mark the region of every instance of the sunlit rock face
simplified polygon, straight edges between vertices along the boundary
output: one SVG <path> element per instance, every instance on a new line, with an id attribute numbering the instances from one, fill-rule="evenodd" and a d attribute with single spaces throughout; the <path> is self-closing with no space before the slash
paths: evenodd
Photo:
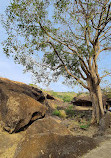
<path id="1" fill-rule="evenodd" d="M 45 114 L 47 109 L 46 104 L 45 98 L 41 90 L 38 89 L 31 86 L 27 85 L 23 83 L 12 81 L 4 78 L 0 78 L 0 123 L 3 129 L 4 129 L 10 133 L 16 132 L 23 128 L 30 123 L 30 122 L 38 119 L 44 117 Z"/>

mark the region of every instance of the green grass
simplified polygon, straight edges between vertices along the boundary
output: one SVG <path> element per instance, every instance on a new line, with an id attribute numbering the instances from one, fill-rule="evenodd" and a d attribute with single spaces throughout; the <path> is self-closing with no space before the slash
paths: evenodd
<path id="1" fill-rule="evenodd" d="M 65 102 L 71 102 L 72 100 L 76 95 L 76 93 L 74 92 L 58 92 L 50 91 L 46 91 L 46 92 L 55 97 L 60 99 L 61 100 Z"/>

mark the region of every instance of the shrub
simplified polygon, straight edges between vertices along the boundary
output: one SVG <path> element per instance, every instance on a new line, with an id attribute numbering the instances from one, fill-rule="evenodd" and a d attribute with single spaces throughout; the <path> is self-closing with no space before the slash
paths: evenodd
<path id="1" fill-rule="evenodd" d="M 72 101 L 72 97 L 69 95 L 64 95 L 66 96 L 62 96 L 64 97 L 62 98 L 64 102 L 71 102 Z"/>
<path id="2" fill-rule="evenodd" d="M 60 114 L 60 117 L 65 118 L 67 117 L 65 116 L 67 116 L 65 111 L 63 110 L 59 110 Z"/>
<path id="3" fill-rule="evenodd" d="M 66 114 L 66 115 L 70 115 L 71 117 L 74 116 L 75 112 L 73 109 L 73 105 L 71 105 L 65 110 Z"/>
<path id="4" fill-rule="evenodd" d="M 74 106 L 75 105 L 71 105 L 67 108 L 71 110 L 72 110 Z"/>
<path id="5" fill-rule="evenodd" d="M 53 111 L 52 114 L 58 116 L 60 116 L 60 111 L 56 109 L 56 110 Z"/>
<path id="6" fill-rule="evenodd" d="M 85 130 L 89 128 L 89 124 L 82 124 L 84 125 L 80 125 L 80 128 Z"/>
<path id="7" fill-rule="evenodd" d="M 86 122 L 87 121 L 84 121 L 80 122 L 80 128 L 86 130 L 90 127 L 90 121 Z"/>
<path id="8" fill-rule="evenodd" d="M 63 110 L 56 110 L 58 109 L 54 110 L 52 114 L 56 116 L 58 116 L 64 118 L 67 116 L 65 111 Z"/>

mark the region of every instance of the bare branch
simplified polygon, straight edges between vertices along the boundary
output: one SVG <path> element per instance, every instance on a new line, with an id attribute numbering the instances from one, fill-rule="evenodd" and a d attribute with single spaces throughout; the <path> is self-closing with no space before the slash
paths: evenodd
<path id="1" fill-rule="evenodd" d="M 71 51 L 75 52 L 77 51 L 72 48 L 67 44 L 51 36 L 44 28 L 41 24 L 39 21 L 39 23 L 41 28 L 47 35 L 49 37 L 55 41 L 60 43 L 69 48 Z"/>
<path id="2" fill-rule="evenodd" d="M 106 35 L 108 36 L 104 35 L 104 38 L 101 39 L 100 42 L 104 41 L 105 39 L 109 39 L 107 38 L 111 36 L 111 32 L 110 34 Z"/>
<path id="3" fill-rule="evenodd" d="M 101 50 L 99 51 L 101 52 L 107 50 L 111 50 L 111 47 L 106 47 Z"/>
<path id="4" fill-rule="evenodd" d="M 111 25 L 105 32 L 104 30 L 104 34 L 103 34 L 98 38 L 100 39 L 105 36 L 105 34 L 111 29 Z"/>
<path id="5" fill-rule="evenodd" d="M 98 23 L 98 27 L 96 28 L 100 28 L 101 22 L 103 18 L 104 12 L 105 14 L 106 6 L 107 2 L 103 5 L 102 10 L 100 16 L 100 18 Z"/>
<path id="6" fill-rule="evenodd" d="M 72 76 L 72 72 L 71 74 L 65 65 L 65 69 L 69 75 L 76 79 L 78 82 L 80 84 L 85 88 L 89 90 L 89 87 L 84 84 L 80 79 L 73 75 Z"/>
<path id="7" fill-rule="evenodd" d="M 109 75 L 111 75 L 111 71 L 110 73 L 108 73 L 100 77 L 100 79 L 101 79 Z"/>
<path id="8" fill-rule="evenodd" d="M 98 30 L 94 43 L 95 43 L 95 46 L 101 33 L 102 33 L 102 31 L 104 30 L 109 21 L 111 20 L 111 17 L 109 17 L 109 13 L 110 13 L 110 5 L 111 5 L 111 3 L 108 6 L 107 14 L 105 19 L 105 21 L 102 22 L 101 24 L 100 27 L 102 26 L 102 28 L 100 28 L 100 30 Z M 108 18 L 109 17 L 109 18 Z M 103 25 L 103 26 L 102 26 Z"/>
<path id="9" fill-rule="evenodd" d="M 75 34 L 72 30 L 69 24 L 68 25 L 68 26 L 73 36 L 77 39 L 78 39 L 84 40 L 85 39 L 76 35 Z"/>
<path id="10" fill-rule="evenodd" d="M 86 76 L 85 78 L 84 76 L 79 68 L 78 67 L 78 72 L 79 72 L 83 80 L 87 80 Z"/>

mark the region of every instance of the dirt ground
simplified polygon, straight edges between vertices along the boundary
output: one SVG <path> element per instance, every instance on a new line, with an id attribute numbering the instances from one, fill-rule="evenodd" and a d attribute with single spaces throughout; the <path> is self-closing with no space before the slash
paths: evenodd
<path id="1" fill-rule="evenodd" d="M 101 144 L 100 146 L 92 150 L 88 153 L 81 157 L 82 158 L 111 158 L 111 137 L 109 140 L 102 143 Z"/>
<path id="2" fill-rule="evenodd" d="M 84 128 L 80 128 L 80 124 L 78 124 L 78 118 L 67 118 L 69 119 L 65 119 L 60 122 L 69 128 L 68 129 L 72 132 L 73 135 L 78 136 L 87 136 L 91 138 L 92 138 L 98 142 L 99 146 L 95 147 L 96 148 L 92 150 L 80 157 L 81 158 L 110 158 L 111 156 L 111 128 L 107 129 L 105 133 L 103 134 L 105 135 L 102 135 L 98 136 L 98 134 L 95 138 L 96 133 L 97 135 L 98 130 L 98 126 L 96 125 L 92 125 L 85 129 Z M 86 121 L 87 122 L 84 116 L 80 121 L 82 122 Z"/>
<path id="3" fill-rule="evenodd" d="M 76 136 L 77 135 L 85 136 L 94 137 L 92 136 L 96 134 L 98 130 L 98 126 L 96 125 L 90 125 L 90 123 L 92 112 L 92 108 L 90 107 L 85 107 L 75 106 L 72 110 L 71 108 L 71 113 L 69 110 L 69 113 L 68 113 L 66 118 L 56 117 L 58 116 L 52 116 L 56 118 L 56 120 L 59 120 L 59 122 L 67 127 L 72 133 L 72 134 Z M 64 106 L 60 106 L 57 108 L 61 110 L 62 108 L 65 112 L 65 109 L 69 109 L 67 108 L 71 105 L 69 104 L 65 104 L 65 106 L 63 105 Z"/>

